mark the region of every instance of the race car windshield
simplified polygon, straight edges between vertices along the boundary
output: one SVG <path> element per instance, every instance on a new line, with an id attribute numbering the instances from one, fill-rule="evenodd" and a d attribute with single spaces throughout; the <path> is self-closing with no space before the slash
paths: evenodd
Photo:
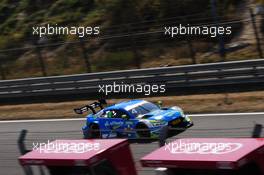
<path id="1" fill-rule="evenodd" d="M 145 103 L 139 106 L 136 106 L 136 107 L 129 110 L 129 112 L 130 112 L 137 117 L 143 116 L 144 115 L 155 110 L 158 110 L 159 108 L 158 106 L 152 103 Z"/>

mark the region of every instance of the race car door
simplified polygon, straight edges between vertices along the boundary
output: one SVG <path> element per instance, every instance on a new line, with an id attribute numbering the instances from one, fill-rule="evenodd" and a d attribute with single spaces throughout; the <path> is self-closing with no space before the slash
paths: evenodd
<path id="1" fill-rule="evenodd" d="M 128 128 L 132 128 L 132 124 L 130 120 L 129 121 L 129 116 L 124 112 L 120 110 L 109 110 L 111 111 L 106 111 L 107 115 L 108 114 L 107 120 L 108 120 L 106 128 L 110 130 L 109 137 L 118 137 L 127 136 L 128 134 L 127 130 Z"/>

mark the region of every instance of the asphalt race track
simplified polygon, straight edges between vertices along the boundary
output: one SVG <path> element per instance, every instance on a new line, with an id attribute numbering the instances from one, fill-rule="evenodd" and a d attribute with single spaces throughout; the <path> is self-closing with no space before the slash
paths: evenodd
<path id="1" fill-rule="evenodd" d="M 18 150 L 17 141 L 19 133 L 22 129 L 27 129 L 29 133 L 26 141 L 28 150 L 32 148 L 32 142 L 44 142 L 48 140 L 63 139 L 78 139 L 82 137 L 81 128 L 84 123 L 84 120 L 77 120 L 63 121 L 59 120 L 57 121 L 37 121 L 33 122 L 29 121 L 25 122 L 0 122 L 0 175 L 20 175 L 24 174 L 22 169 L 19 165 L 17 159 L 20 154 Z M 264 113 L 255 113 L 249 114 L 227 114 L 221 115 L 217 114 L 203 115 L 192 115 L 191 117 L 194 121 L 195 125 L 193 127 L 172 139 L 183 137 L 251 137 L 253 128 L 256 123 L 264 125 Z M 140 158 L 158 147 L 157 141 L 152 143 L 142 144 L 131 144 L 131 148 L 137 166 L 138 174 L 141 175 L 155 175 L 153 169 L 144 168 L 140 167 L 138 160 Z M 118 156 L 122 155 L 115 155 Z"/>

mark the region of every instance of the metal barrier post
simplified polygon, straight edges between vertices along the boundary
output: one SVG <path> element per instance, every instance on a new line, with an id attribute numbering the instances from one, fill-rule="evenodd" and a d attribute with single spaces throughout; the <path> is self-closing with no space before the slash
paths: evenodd
<path id="1" fill-rule="evenodd" d="M 217 38 L 218 36 L 219 48 L 219 53 L 222 60 L 223 61 L 225 61 L 226 55 L 226 51 L 225 46 L 224 39 L 222 35 L 218 35 Z M 215 0 L 210 0 L 211 6 L 212 15 L 214 18 L 216 28 L 217 27 L 219 27 L 219 17 L 217 11 L 217 1 Z"/>
<path id="2" fill-rule="evenodd" d="M 29 151 L 27 150 L 24 142 L 26 137 L 27 131 L 28 130 L 22 130 L 20 133 L 17 143 L 18 143 L 18 147 L 21 154 L 22 155 L 23 155 Z M 23 169 L 25 174 L 28 175 L 33 175 L 33 172 L 30 166 L 22 166 Z"/>
<path id="3" fill-rule="evenodd" d="M 261 137 L 262 129 L 263 126 L 260 124 L 256 124 L 253 131 L 252 136 L 252 138 L 260 138 Z"/>
<path id="4" fill-rule="evenodd" d="M 80 48 L 81 46 L 84 62 L 85 62 L 86 70 L 87 73 L 91 73 L 92 71 L 90 60 L 88 55 L 86 47 L 85 42 L 82 37 L 77 36 L 79 37 L 80 44 Z"/>
<path id="5" fill-rule="evenodd" d="M 249 11 L 250 11 L 251 20 L 254 31 L 255 36 L 256 40 L 257 48 L 259 56 L 259 58 L 263 58 L 263 51 L 262 51 L 260 39 L 259 34 L 257 28 L 255 16 L 252 9 L 250 7 Z"/>
<path id="6" fill-rule="evenodd" d="M 168 134 L 169 130 L 168 126 L 164 126 L 161 130 L 159 136 L 159 146 L 161 147 L 165 145 L 166 143 L 166 139 L 168 138 Z"/>

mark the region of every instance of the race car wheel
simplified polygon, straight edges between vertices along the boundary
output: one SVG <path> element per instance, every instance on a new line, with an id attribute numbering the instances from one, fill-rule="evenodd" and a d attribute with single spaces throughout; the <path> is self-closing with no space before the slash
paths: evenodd
<path id="1" fill-rule="evenodd" d="M 88 138 L 100 138 L 101 136 L 100 129 L 99 125 L 95 124 L 91 124 L 93 125 L 90 125 L 89 133 L 88 134 Z"/>
<path id="2" fill-rule="evenodd" d="M 149 138 L 150 136 L 150 131 L 148 127 L 143 123 L 139 123 L 136 127 L 138 137 L 141 138 Z"/>
<path id="3" fill-rule="evenodd" d="M 169 129 L 168 136 L 169 137 L 175 136 L 183 132 L 184 131 L 180 129 L 182 128 L 172 127 L 170 125 Z"/>

